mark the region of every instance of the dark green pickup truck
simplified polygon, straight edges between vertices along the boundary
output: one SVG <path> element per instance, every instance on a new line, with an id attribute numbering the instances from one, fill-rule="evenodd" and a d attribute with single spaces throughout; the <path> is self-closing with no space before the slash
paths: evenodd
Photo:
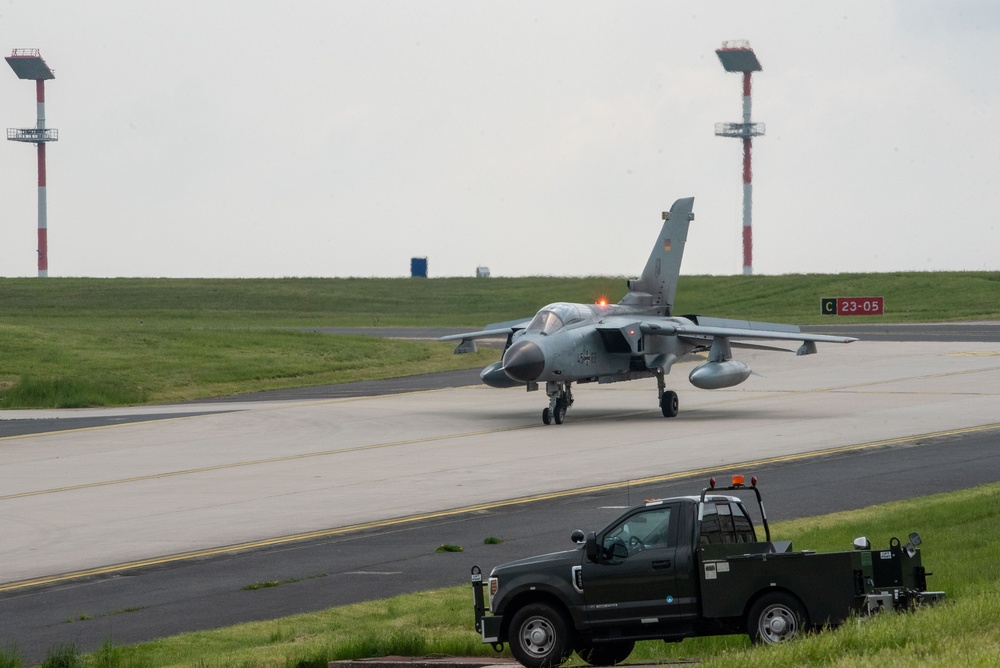
<path id="1" fill-rule="evenodd" d="M 921 563 L 918 534 L 911 533 L 906 544 L 894 537 L 886 550 L 873 550 L 865 537 L 856 540 L 852 551 L 820 554 L 812 551 L 793 551 L 789 541 L 772 541 L 756 478 L 746 487 L 742 476 L 734 476 L 732 485 L 716 491 L 714 478 L 701 495 L 649 501 L 624 513 L 603 530 L 586 535 L 581 531 L 572 532 L 576 549 L 532 557 L 497 566 L 486 579 L 478 566 L 472 568 L 476 630 L 499 652 L 507 642 L 516 660 L 529 668 L 561 665 L 573 651 L 592 666 L 614 665 L 628 657 L 637 640 L 679 641 L 687 637 L 747 633 L 754 643 L 787 642 L 807 629 L 840 624 L 852 615 L 909 608 L 943 599 L 943 592 L 927 592 L 926 572 Z M 717 491 L 752 490 L 757 500 L 766 541 L 760 543 L 749 513 L 740 499 Z"/>

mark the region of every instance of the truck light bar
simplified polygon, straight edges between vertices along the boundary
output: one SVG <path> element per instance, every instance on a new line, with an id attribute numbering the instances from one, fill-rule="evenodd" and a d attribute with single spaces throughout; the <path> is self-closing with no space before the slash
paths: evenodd
<path id="1" fill-rule="evenodd" d="M 737 488 L 745 486 L 745 476 L 741 475 L 733 475 L 731 478 L 731 488 Z M 710 488 L 715 489 L 717 482 L 713 476 L 709 481 Z M 751 487 L 757 487 L 757 480 L 756 476 L 751 476 Z"/>
<path id="2" fill-rule="evenodd" d="M 767 519 L 760 492 L 756 485 L 758 481 L 756 476 L 751 476 L 751 489 L 755 493 L 761 514 L 762 524 L 764 529 L 767 543 L 771 541 L 769 525 Z M 728 487 L 721 488 L 721 491 L 745 489 L 745 477 L 742 475 L 733 475 L 731 479 L 732 485 Z M 703 489 L 700 501 L 704 504 L 706 495 L 711 491 L 715 490 L 717 482 L 713 476 L 709 481 L 709 487 Z"/>

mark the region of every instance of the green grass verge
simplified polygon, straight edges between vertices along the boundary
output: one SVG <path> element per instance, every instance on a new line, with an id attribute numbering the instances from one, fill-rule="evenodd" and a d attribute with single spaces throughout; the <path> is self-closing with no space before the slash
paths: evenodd
<path id="1" fill-rule="evenodd" d="M 0 408 L 120 405 L 175 401 L 253 391 L 402 376 L 441 370 L 482 367 L 498 358 L 494 350 L 456 357 L 448 343 L 377 340 L 361 337 L 334 337 L 304 330 L 332 326 L 479 326 L 533 314 L 540 306 L 555 301 L 590 302 L 603 295 L 616 302 L 625 293 L 625 278 L 532 278 L 366 279 L 0 279 Z M 1000 318 L 1000 272 L 965 272 L 729 277 L 683 276 L 677 296 L 676 312 L 804 324 L 840 322 L 904 322 Z M 886 315 L 875 320 L 820 316 L 819 301 L 825 296 L 885 296 Z"/>
<path id="2" fill-rule="evenodd" d="M 947 591 L 947 602 L 909 614 L 885 614 L 871 618 L 852 620 L 836 630 L 813 634 L 788 645 L 771 648 L 752 648 L 745 636 L 691 639 L 673 645 L 654 641 L 639 643 L 628 663 L 652 663 L 693 659 L 708 667 L 742 666 L 776 668 L 800 666 L 993 666 L 1000 654 L 1000 572 L 994 567 L 1000 560 L 1000 484 L 820 517 L 781 523 L 772 527 L 775 539 L 794 539 L 796 549 L 848 550 L 854 537 L 866 534 L 876 547 L 888 544 L 890 538 L 918 530 L 924 540 L 923 561 L 931 572 L 930 587 Z M 393 655 L 494 655 L 472 628 L 472 597 L 469 585 L 465 585 L 210 631 L 186 634 L 132 646 L 115 647 L 108 643 L 99 652 L 83 657 L 89 667 L 256 666 L 325 666 L 331 660 Z M 16 652 L 0 652 L 0 666 L 19 666 Z M 468 562 L 453 554 L 456 574 L 468 572 Z"/>
<path id="3" fill-rule="evenodd" d="M 124 324 L 114 325 L 98 322 L 73 322 L 67 325 L 55 323 L 13 328 L 0 324 L 0 348 L 3 352 L 0 375 L 0 407 L 72 407 L 118 405 L 178 401 L 255 391 L 386 378 L 459 368 L 481 367 L 496 360 L 496 350 L 461 356 L 452 355 L 451 347 L 443 344 L 327 335 L 300 331 L 233 328 L 207 323 L 200 327 L 178 327 L 171 323 Z"/>

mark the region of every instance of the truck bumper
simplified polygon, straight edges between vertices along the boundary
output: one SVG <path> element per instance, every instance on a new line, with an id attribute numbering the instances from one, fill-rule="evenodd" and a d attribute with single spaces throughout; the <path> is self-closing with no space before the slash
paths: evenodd
<path id="1" fill-rule="evenodd" d="M 905 610 L 920 606 L 933 604 L 945 599 L 945 592 L 937 591 L 932 592 L 924 591 L 900 590 L 891 590 L 865 595 L 864 600 L 864 606 L 863 611 L 870 614 L 884 611 Z"/>
<path id="2" fill-rule="evenodd" d="M 480 632 L 484 644 L 492 644 L 499 652 L 502 643 L 500 636 L 502 625 L 502 615 L 487 615 L 488 609 L 484 592 L 486 584 L 483 580 L 481 569 L 477 566 L 472 566 L 471 581 L 473 587 L 475 619 L 475 629 Z"/>
<path id="3" fill-rule="evenodd" d="M 500 637 L 503 617 L 498 615 L 490 615 L 481 618 L 480 627 L 483 643 L 488 644 L 496 644 L 501 642 Z"/>
<path id="4" fill-rule="evenodd" d="M 934 604 L 945 599 L 946 595 L 944 591 L 937 591 L 931 592 L 925 591 L 920 593 L 917 601 L 918 605 L 929 605 Z"/>

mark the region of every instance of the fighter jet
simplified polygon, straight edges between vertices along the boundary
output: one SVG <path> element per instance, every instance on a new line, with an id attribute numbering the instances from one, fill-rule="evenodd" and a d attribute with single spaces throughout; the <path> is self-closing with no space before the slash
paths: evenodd
<path id="1" fill-rule="evenodd" d="M 501 360 L 484 368 L 479 376 L 486 385 L 498 388 L 525 386 L 530 393 L 544 384 L 549 403 L 542 412 L 543 424 L 562 424 L 573 402 L 572 383 L 608 383 L 652 377 L 657 378 L 659 403 L 663 417 L 676 417 L 679 407 L 677 392 L 666 389 L 664 378 L 677 360 L 694 353 L 708 352 L 707 361 L 691 370 L 687 380 L 700 389 L 728 388 L 744 382 L 753 372 L 744 362 L 732 359 L 732 347 L 785 350 L 746 342 L 756 340 L 801 341 L 797 355 L 815 354 L 817 342 L 850 343 L 855 338 L 802 333 L 796 325 L 779 324 L 673 314 L 673 306 L 682 257 L 690 222 L 694 220 L 693 198 L 678 199 L 663 217 L 664 223 L 640 278 L 628 280 L 628 292 L 618 304 L 583 304 L 559 302 L 542 307 L 533 318 L 491 324 L 481 331 L 445 336 L 439 340 L 461 340 L 454 353 L 476 352 L 475 339 L 507 337 Z"/>

